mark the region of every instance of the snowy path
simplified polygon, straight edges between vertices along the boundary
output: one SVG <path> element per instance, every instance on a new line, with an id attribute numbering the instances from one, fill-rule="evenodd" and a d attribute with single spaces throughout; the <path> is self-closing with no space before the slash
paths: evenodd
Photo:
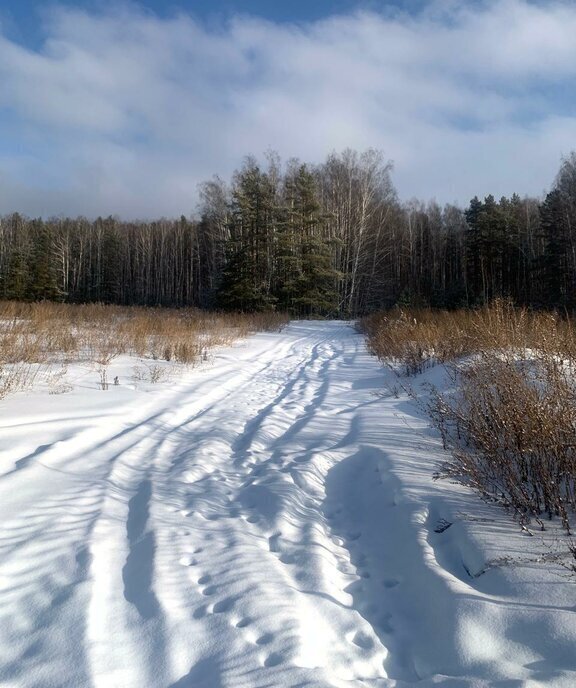
<path id="1" fill-rule="evenodd" d="M 365 350 L 362 338 L 346 323 L 294 323 L 280 334 L 262 334 L 220 353 L 213 367 L 195 371 L 178 385 L 137 407 L 133 404 L 87 418 L 80 409 L 58 423 L 46 413 L 19 419 L 0 416 L 0 439 L 13 445 L 11 468 L 0 477 L 0 685 L 12 687 L 181 688 L 320 686 L 566 686 L 574 684 L 575 615 L 558 601 L 528 601 L 534 582 L 517 594 L 498 570 L 473 580 L 465 572 L 484 562 L 461 523 L 438 535 L 434 527 L 471 497 L 453 487 L 435 487 L 430 478 L 439 444 L 403 398 L 377 396 L 386 375 Z M 551 642 L 530 640 L 536 627 Z"/>

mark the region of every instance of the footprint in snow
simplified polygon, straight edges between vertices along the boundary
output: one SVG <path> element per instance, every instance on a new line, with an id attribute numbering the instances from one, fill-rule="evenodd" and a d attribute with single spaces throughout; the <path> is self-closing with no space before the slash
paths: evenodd
<path id="1" fill-rule="evenodd" d="M 251 619 L 247 618 L 241 618 L 243 619 L 238 620 L 235 625 L 238 628 L 243 628 L 247 627 L 252 623 Z"/>
<path id="2" fill-rule="evenodd" d="M 230 611 L 233 607 L 235 603 L 236 599 L 232 597 L 230 597 L 216 603 L 213 607 L 213 613 L 224 613 Z"/>
<path id="3" fill-rule="evenodd" d="M 197 565 L 197 560 L 190 556 L 182 556 L 179 560 L 179 564 L 183 566 L 188 567 Z"/>
<path id="4" fill-rule="evenodd" d="M 391 589 L 395 587 L 400 584 L 399 580 L 395 578 L 390 578 L 382 580 L 382 585 L 386 588 Z"/>
<path id="5" fill-rule="evenodd" d="M 256 644 L 261 645 L 266 645 L 270 643 L 274 640 L 274 635 L 271 633 L 266 633 L 260 637 L 256 640 Z"/>
<path id="6" fill-rule="evenodd" d="M 358 647 L 366 650 L 374 648 L 374 642 L 373 638 L 366 633 L 362 631 L 358 631 L 350 638 L 347 639 L 351 642 Z"/>
<path id="7" fill-rule="evenodd" d="M 279 653 L 271 653 L 264 661 L 264 667 L 273 667 L 281 664 L 283 660 L 283 656 Z"/>

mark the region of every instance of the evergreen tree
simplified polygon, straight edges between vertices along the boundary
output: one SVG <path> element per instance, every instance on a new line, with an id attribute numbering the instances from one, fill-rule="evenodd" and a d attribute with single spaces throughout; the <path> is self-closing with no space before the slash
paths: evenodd
<path id="1" fill-rule="evenodd" d="M 483 293 L 483 284 L 481 262 L 481 237 L 480 220 L 482 209 L 482 203 L 476 195 L 470 202 L 470 207 L 465 211 L 465 216 L 467 224 L 466 241 L 467 269 L 467 281 L 469 289 L 468 294 L 468 304 L 471 305 L 482 301 Z"/>
<path id="2" fill-rule="evenodd" d="M 574 273 L 569 264 L 569 253 L 570 223 L 565 211 L 561 190 L 555 189 L 547 195 L 545 200 L 541 207 L 541 227 L 545 242 L 545 252 L 540 262 L 545 286 L 546 302 L 548 306 L 574 306 L 575 297 L 574 290 Z"/>
<path id="3" fill-rule="evenodd" d="M 227 264 L 224 270 L 217 300 L 220 306 L 228 309 L 251 310 L 266 310 L 274 307 L 275 299 L 271 291 L 272 279 L 276 205 L 273 186 L 267 174 L 262 172 L 253 158 L 247 158 L 242 170 L 236 174 L 233 186 L 230 219 L 230 237 L 227 248 Z"/>
<path id="4" fill-rule="evenodd" d="M 28 287 L 30 280 L 28 269 L 27 250 L 21 245 L 17 245 L 13 249 L 9 257 L 6 273 L 2 277 L 2 291 L 5 298 L 11 300 L 27 300 L 28 296 Z"/>
<path id="5" fill-rule="evenodd" d="M 301 165 L 287 184 L 287 194 L 289 201 L 287 232 L 281 244 L 280 262 L 283 267 L 284 278 L 280 288 L 280 301 L 283 306 L 298 314 L 307 316 L 338 313 L 338 280 L 340 275 L 334 267 L 333 252 L 334 242 L 327 239 L 322 230 L 325 219 L 318 198 L 314 177 L 305 165 Z"/>
<path id="6" fill-rule="evenodd" d="M 32 244 L 32 248 L 29 260 L 27 298 L 34 301 L 43 300 L 60 300 L 62 295 L 59 288 L 55 266 L 52 237 L 50 230 L 40 218 L 31 222 L 28 229 Z"/>
<path id="7" fill-rule="evenodd" d="M 13 213 L 6 224 L 10 227 L 10 244 L 7 248 L 8 256 L 4 273 L 0 276 L 3 297 L 12 300 L 26 300 L 29 295 L 28 290 L 30 281 L 29 264 L 30 242 L 24 227 L 24 219 L 17 213 Z"/>

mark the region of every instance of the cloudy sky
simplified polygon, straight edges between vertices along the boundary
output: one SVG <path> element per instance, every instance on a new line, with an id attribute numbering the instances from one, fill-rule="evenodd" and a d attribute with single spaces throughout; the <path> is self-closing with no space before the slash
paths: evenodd
<path id="1" fill-rule="evenodd" d="M 281 155 L 318 163 L 332 150 L 378 148 L 394 163 L 393 180 L 400 196 L 466 204 L 473 195 L 543 194 L 550 186 L 562 158 L 576 148 L 576 3 L 526 0 L 357 2 L 353 0 L 277 2 L 273 0 L 153 0 L 126 4 L 82 1 L 55 4 L 38 0 L 0 1 L 0 214 L 17 210 L 30 215 L 117 214 L 125 218 L 188 215 L 196 211 L 197 183 L 217 174 L 226 179 L 246 154 L 277 150 Z"/>

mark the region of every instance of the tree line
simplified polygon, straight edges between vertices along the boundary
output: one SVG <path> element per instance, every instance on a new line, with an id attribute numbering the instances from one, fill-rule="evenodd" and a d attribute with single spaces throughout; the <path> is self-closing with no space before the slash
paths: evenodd
<path id="1" fill-rule="evenodd" d="M 248 156 L 228 183 L 217 177 L 201 185 L 198 217 L 149 221 L 123 221 L 115 217 L 31 219 L 15 213 L 0 218 L 0 299 L 53 300 L 141 305 L 191 306 L 247 311 L 286 310 L 297 316 L 354 316 L 400 304 L 447 308 L 479 306 L 501 296 L 525 306 L 574 309 L 576 305 L 576 153 L 564 160 L 549 193 L 543 200 L 526 197 L 472 199 L 467 209 L 418 201 L 400 202 L 391 179 L 391 165 L 378 151 L 347 151 L 329 156 L 321 165 L 310 165 L 294 159 L 283 165 L 277 155 L 269 152 L 264 164 Z"/>

